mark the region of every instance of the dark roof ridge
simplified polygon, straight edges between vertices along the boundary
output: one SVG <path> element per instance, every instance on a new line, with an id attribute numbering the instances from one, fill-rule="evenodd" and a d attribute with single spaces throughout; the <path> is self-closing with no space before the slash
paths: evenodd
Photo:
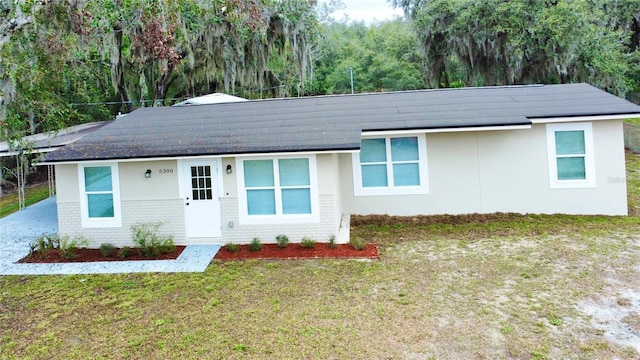
<path id="1" fill-rule="evenodd" d="M 526 84 L 504 85 L 490 85 L 473 87 L 469 86 L 454 88 L 416 89 L 408 90 L 369 92 L 328 94 L 291 97 L 256 99 L 247 99 L 247 101 L 242 103 L 252 102 L 255 103 L 260 102 L 293 101 L 303 99 L 325 99 L 330 98 L 353 97 L 374 96 L 394 94 L 408 94 L 423 93 L 461 91 L 472 91 L 492 89 L 498 90 L 503 89 L 532 88 L 536 88 L 548 86 L 555 86 L 562 84 L 538 84 Z M 236 103 L 230 102 L 220 102 L 222 103 L 202 104 L 198 106 L 221 105 L 237 105 Z M 563 84 L 561 85 L 589 85 L 585 83 L 574 83 L 572 84 Z"/>

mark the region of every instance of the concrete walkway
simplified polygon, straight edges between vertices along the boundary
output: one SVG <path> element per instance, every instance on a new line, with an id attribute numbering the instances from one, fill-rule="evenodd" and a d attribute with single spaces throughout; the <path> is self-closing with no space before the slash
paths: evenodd
<path id="1" fill-rule="evenodd" d="M 204 272 L 209 264 L 220 248 L 220 245 L 189 245 L 176 260 L 121 261 L 82 263 L 44 264 L 23 264 L 15 263 L 29 254 L 29 244 L 35 241 L 42 234 L 58 233 L 56 205 L 55 198 L 51 198 L 33 205 L 19 212 L 0 219 L 0 275 L 37 275 L 82 274 L 138 273 L 145 272 Z"/>

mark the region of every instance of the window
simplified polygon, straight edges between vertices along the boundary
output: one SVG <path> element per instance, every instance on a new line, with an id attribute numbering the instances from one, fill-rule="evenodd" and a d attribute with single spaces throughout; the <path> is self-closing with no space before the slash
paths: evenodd
<path id="1" fill-rule="evenodd" d="M 84 165 L 79 166 L 80 192 L 82 223 L 82 227 L 121 227 L 119 190 L 117 165 L 113 164 L 102 164 L 93 166 Z"/>
<path id="2" fill-rule="evenodd" d="M 207 165 L 201 166 L 190 166 L 191 178 L 192 185 L 191 183 L 192 200 L 213 200 L 213 192 L 211 176 L 211 166 Z"/>
<path id="3" fill-rule="evenodd" d="M 277 158 L 243 159 L 238 161 L 237 168 L 241 170 L 238 177 L 239 183 L 239 199 L 241 206 L 241 221 L 248 223 L 273 222 L 274 219 L 280 219 L 284 222 L 299 219 L 307 221 L 315 221 L 318 217 L 315 178 L 315 157 L 294 158 L 290 157 Z"/>
<path id="4" fill-rule="evenodd" d="M 354 181 L 354 191 L 356 195 L 380 195 L 403 194 L 428 194 L 426 155 L 426 146 L 423 134 L 418 136 L 370 138 L 362 138 L 360 153 L 353 155 Z"/>
<path id="5" fill-rule="evenodd" d="M 553 188 L 570 188 L 595 187 L 595 173 L 593 155 L 593 147 L 592 128 L 591 123 L 567 123 L 565 124 L 547 124 L 547 141 L 549 160 L 550 186 Z"/>

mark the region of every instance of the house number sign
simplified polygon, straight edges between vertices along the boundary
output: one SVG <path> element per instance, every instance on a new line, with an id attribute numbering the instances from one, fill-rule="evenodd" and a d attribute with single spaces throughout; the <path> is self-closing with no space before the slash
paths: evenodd
<path id="1" fill-rule="evenodd" d="M 162 168 L 158 170 L 158 173 L 161 174 L 171 174 L 175 171 L 172 169 L 166 168 Z"/>

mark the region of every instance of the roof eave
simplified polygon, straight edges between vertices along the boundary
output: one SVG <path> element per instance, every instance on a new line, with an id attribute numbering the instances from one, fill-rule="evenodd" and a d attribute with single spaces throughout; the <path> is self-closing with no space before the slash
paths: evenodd
<path id="1" fill-rule="evenodd" d="M 366 136 L 381 135 L 394 135 L 399 134 L 422 133 L 460 132 L 487 131 L 494 131 L 498 130 L 502 131 L 507 130 L 519 130 L 531 128 L 531 122 L 526 122 L 516 123 L 501 125 L 492 124 L 476 126 L 457 126 L 441 127 L 419 128 L 393 129 L 368 129 L 362 131 L 362 135 Z"/>
<path id="2" fill-rule="evenodd" d="M 152 156 L 126 157 L 112 157 L 90 158 L 62 159 L 44 161 L 37 164 L 39 165 L 55 165 L 74 164 L 82 162 L 124 162 L 147 161 L 168 160 L 194 158 L 213 157 L 211 158 L 231 157 L 266 156 L 264 155 L 278 156 L 296 154 L 313 154 L 336 153 L 350 153 L 359 151 L 359 146 L 357 147 L 348 147 L 328 149 L 317 149 L 313 150 L 307 149 L 287 151 L 252 151 L 228 153 L 204 153 L 196 154 L 192 153 L 178 154 L 171 154 Z"/>
<path id="3" fill-rule="evenodd" d="M 529 118 L 533 124 L 563 122 L 593 121 L 604 120 L 621 120 L 635 118 L 640 118 L 640 113 L 636 112 L 622 112 L 620 113 L 592 114 L 575 114 L 547 116 L 533 117 Z"/>

